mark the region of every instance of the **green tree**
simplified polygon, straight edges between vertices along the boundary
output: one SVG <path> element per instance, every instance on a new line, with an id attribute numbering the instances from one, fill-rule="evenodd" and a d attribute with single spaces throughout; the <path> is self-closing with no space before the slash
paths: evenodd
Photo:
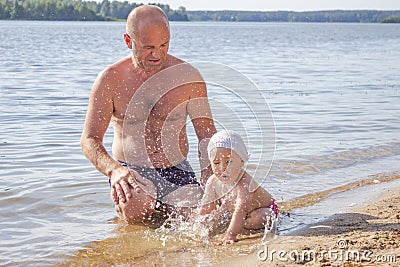
<path id="1" fill-rule="evenodd" d="M 18 0 L 14 0 L 13 3 L 10 13 L 10 19 L 16 20 L 14 19 L 20 19 L 24 18 L 24 10 L 22 6 L 23 5 L 20 5 Z"/>
<path id="2" fill-rule="evenodd" d="M 125 19 L 131 10 L 142 4 L 130 3 L 127 1 L 115 1 L 103 0 L 102 2 L 79 0 L 0 0 L 0 19 L 51 20 L 100 20 Z M 172 10 L 169 5 L 159 4 L 155 4 L 162 8 L 171 20 L 188 20 L 185 8 L 181 7 L 177 10 Z"/>
<path id="3" fill-rule="evenodd" d="M 388 17 L 382 20 L 381 22 L 384 23 L 400 23 L 400 16 L 391 16 L 389 17 Z"/>
<path id="4" fill-rule="evenodd" d="M 4 1 L 6 2 L 0 2 L 0 19 L 10 19 L 10 11 L 9 4 L 8 0 Z"/>
<path id="5" fill-rule="evenodd" d="M 106 17 L 110 16 L 110 2 L 107 0 L 103 0 L 101 4 L 100 13 L 101 16 Z"/>

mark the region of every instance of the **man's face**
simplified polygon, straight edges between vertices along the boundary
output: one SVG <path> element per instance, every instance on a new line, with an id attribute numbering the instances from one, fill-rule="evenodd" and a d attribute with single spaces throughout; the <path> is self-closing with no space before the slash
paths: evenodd
<path id="1" fill-rule="evenodd" d="M 150 25 L 146 27 L 141 27 L 141 29 L 131 37 L 133 55 L 138 66 L 148 73 L 153 74 L 161 70 L 165 63 L 169 47 L 169 43 L 170 37 L 169 29 L 167 24 L 163 25 Z"/>

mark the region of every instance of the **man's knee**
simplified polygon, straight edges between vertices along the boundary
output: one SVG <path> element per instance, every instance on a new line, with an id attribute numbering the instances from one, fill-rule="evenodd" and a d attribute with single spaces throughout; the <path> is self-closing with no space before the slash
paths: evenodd
<path id="1" fill-rule="evenodd" d="M 200 186 L 194 185 L 186 185 L 182 187 L 181 187 L 174 191 L 169 194 L 162 199 L 162 202 L 166 203 L 173 206 L 185 207 L 189 207 L 193 208 L 198 206 L 201 200 L 203 193 L 203 191 Z"/>
<path id="2" fill-rule="evenodd" d="M 120 218 L 129 223 L 137 223 L 142 222 L 151 216 L 155 208 L 156 203 L 156 199 L 146 194 L 146 192 L 142 191 L 138 193 L 132 191 L 132 198 L 128 198 L 126 202 L 121 202 L 117 205 L 115 205 L 115 209 Z"/>

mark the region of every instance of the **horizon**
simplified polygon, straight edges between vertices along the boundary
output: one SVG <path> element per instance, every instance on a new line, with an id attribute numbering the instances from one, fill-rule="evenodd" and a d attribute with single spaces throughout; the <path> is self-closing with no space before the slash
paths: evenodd
<path id="1" fill-rule="evenodd" d="M 203 12 L 208 11 L 213 12 L 224 11 L 243 12 L 294 12 L 298 13 L 307 12 L 317 12 L 336 11 L 390 11 L 400 11 L 400 7 L 399 9 L 351 9 L 336 9 L 316 10 L 305 10 L 301 11 L 291 10 L 245 10 L 227 9 L 209 10 L 211 9 L 203 10 L 194 10 L 186 9 L 187 12 Z"/>
<path id="2" fill-rule="evenodd" d="M 357 0 L 353 1 L 343 0 L 332 0 L 328 2 L 324 2 L 319 0 L 305 0 L 300 2 L 296 0 L 282 0 L 278 2 L 267 2 L 263 0 L 248 0 L 244 2 L 234 2 L 226 0 L 215 1 L 207 0 L 200 1 L 180 0 L 160 0 L 152 2 L 152 3 L 156 2 L 162 4 L 168 4 L 173 9 L 177 9 L 181 6 L 186 8 L 187 11 L 259 11 L 263 12 L 270 11 L 280 11 L 303 12 L 321 11 L 344 10 L 367 10 L 390 11 L 396 11 L 400 10 L 400 0 L 396 3 L 391 0 Z"/>

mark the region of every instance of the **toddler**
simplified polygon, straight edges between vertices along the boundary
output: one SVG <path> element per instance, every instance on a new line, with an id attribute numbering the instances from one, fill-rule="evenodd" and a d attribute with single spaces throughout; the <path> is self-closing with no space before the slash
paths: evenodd
<path id="1" fill-rule="evenodd" d="M 268 222 L 269 216 L 277 216 L 278 210 L 276 203 L 270 194 L 260 186 L 252 192 L 249 185 L 256 183 L 250 175 L 244 170 L 244 166 L 249 157 L 245 144 L 239 134 L 230 130 L 225 130 L 216 133 L 210 140 L 207 151 L 211 164 L 213 174 L 207 181 L 205 187 L 205 191 L 199 211 L 200 215 L 210 214 L 224 203 L 228 211 L 232 212 L 232 217 L 228 228 L 220 244 L 227 245 L 237 241 L 237 235 L 244 229 L 263 229 Z"/>

